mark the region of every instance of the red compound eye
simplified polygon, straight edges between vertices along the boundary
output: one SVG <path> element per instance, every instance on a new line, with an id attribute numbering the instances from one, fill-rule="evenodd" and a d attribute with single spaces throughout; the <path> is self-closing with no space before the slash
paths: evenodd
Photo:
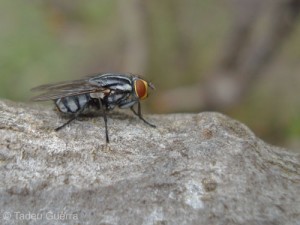
<path id="1" fill-rule="evenodd" d="M 148 86 L 147 82 L 141 79 L 137 79 L 134 84 L 135 88 L 135 92 L 138 97 L 142 100 L 146 98 L 147 96 L 147 90 Z"/>

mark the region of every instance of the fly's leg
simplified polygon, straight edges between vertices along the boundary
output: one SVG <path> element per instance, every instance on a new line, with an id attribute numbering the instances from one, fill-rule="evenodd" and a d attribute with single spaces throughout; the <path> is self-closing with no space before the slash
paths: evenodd
<path id="1" fill-rule="evenodd" d="M 99 98 L 98 97 L 100 108 L 102 111 L 105 124 L 105 129 L 106 139 L 106 143 L 109 143 L 108 129 L 107 124 L 107 117 L 106 112 L 102 103 L 101 99 Z"/>
<path id="2" fill-rule="evenodd" d="M 78 118 L 79 115 L 83 112 L 86 107 L 86 105 L 84 105 L 79 111 L 74 114 L 74 116 L 65 123 L 62 125 L 56 128 L 55 131 L 59 131 L 60 130 L 70 123 L 77 118 Z"/>
<path id="3" fill-rule="evenodd" d="M 141 111 L 141 106 L 139 101 L 138 103 L 138 111 L 137 113 L 134 109 L 134 106 L 131 106 L 130 108 L 134 114 L 138 116 L 141 120 L 150 126 L 155 128 L 156 126 L 150 123 L 143 118 Z"/>
<path id="4" fill-rule="evenodd" d="M 59 131 L 60 130 L 70 123 L 78 117 L 79 116 L 74 115 L 76 116 L 74 116 L 65 123 L 62 125 L 56 128 L 55 127 L 55 131 Z"/>

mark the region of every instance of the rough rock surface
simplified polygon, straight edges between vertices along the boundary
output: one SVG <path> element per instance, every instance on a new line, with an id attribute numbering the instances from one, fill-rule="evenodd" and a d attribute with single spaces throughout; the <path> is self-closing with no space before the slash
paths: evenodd
<path id="1" fill-rule="evenodd" d="M 108 120 L 111 143 L 106 146 L 102 118 L 96 117 L 89 118 L 85 117 L 74 122 L 58 133 L 52 130 L 67 120 L 58 116 L 50 107 L 0 101 L 0 224 L 148 224 L 269 224 L 300 224 L 300 155 L 267 144 L 260 140 L 244 125 L 221 114 L 209 112 L 194 114 L 144 115 L 148 120 L 156 124 L 158 128 L 151 128 L 131 114 L 117 113 L 110 115 Z"/>

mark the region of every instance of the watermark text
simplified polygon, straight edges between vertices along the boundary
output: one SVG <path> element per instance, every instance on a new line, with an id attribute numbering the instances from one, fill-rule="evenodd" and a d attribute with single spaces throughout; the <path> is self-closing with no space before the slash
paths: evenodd
<path id="1" fill-rule="evenodd" d="M 11 212 L 5 211 L 7 212 L 2 212 L 2 214 L 0 218 L 3 220 L 9 221 L 10 220 L 26 221 L 35 220 L 44 220 L 55 221 L 53 220 L 59 221 L 74 220 L 78 220 L 78 214 L 74 213 L 58 212 L 52 212 L 52 211 L 37 213 L 29 212 L 25 212 L 27 213 L 17 211 L 15 212 Z"/>

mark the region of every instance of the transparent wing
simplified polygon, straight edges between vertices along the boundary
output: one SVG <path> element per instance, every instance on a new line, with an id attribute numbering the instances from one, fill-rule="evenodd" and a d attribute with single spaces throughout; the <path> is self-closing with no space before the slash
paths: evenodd
<path id="1" fill-rule="evenodd" d="M 77 80 L 64 82 L 49 84 L 41 85 L 30 90 L 35 91 L 40 91 L 45 92 L 32 98 L 31 100 L 36 101 L 42 101 L 53 100 L 65 97 L 72 96 L 89 93 L 97 92 L 101 92 L 108 89 L 100 86 L 95 82 L 89 82 L 91 81 L 84 79 L 86 80 Z"/>

